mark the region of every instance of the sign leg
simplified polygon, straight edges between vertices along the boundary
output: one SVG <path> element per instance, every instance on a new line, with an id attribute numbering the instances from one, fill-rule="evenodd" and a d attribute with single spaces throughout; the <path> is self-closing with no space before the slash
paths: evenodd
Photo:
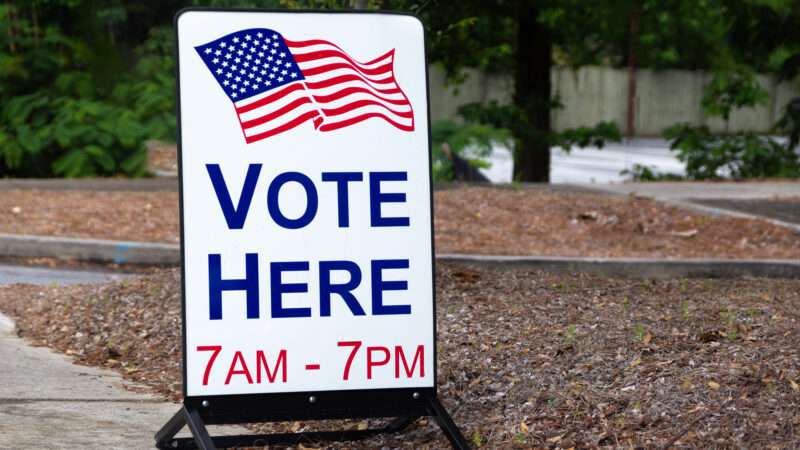
<path id="1" fill-rule="evenodd" d="M 430 412 L 443 432 L 447 437 L 454 449 L 461 450 L 468 450 L 471 448 L 445 408 L 436 396 L 430 396 L 427 399 Z"/>
<path id="2" fill-rule="evenodd" d="M 203 420 L 196 409 L 184 405 L 183 410 L 186 422 L 191 432 L 198 449 L 201 450 L 218 450 L 207 430 Z"/>
<path id="3" fill-rule="evenodd" d="M 169 443 L 174 437 L 186 424 L 186 418 L 183 406 L 155 435 L 156 447 L 163 450 L 172 448 Z"/>

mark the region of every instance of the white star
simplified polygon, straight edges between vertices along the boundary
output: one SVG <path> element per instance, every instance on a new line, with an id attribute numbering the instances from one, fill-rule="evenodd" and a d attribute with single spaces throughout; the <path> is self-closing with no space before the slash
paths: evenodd
<path id="1" fill-rule="evenodd" d="M 254 84 L 250 87 L 254 90 L 258 89 L 258 85 Z"/>
<path id="2" fill-rule="evenodd" d="M 255 48 L 257 47 L 251 47 L 250 50 L 250 52 L 255 53 L 257 49 Z"/>
<path id="3" fill-rule="evenodd" d="M 238 37 L 235 37 L 231 40 L 235 43 L 238 43 L 239 41 Z"/>
<path id="4" fill-rule="evenodd" d="M 252 77 L 253 79 L 255 75 L 253 73 L 249 73 L 248 76 L 248 78 L 252 79 Z"/>
<path id="5" fill-rule="evenodd" d="M 264 52 L 259 52 L 258 55 L 260 57 L 264 57 Z"/>
<path id="6" fill-rule="evenodd" d="M 245 42 L 241 44 L 242 49 L 243 48 L 247 48 L 248 46 L 249 45 Z"/>
<path id="7" fill-rule="evenodd" d="M 271 42 L 271 39 L 270 38 L 266 38 L 265 41 L 267 43 Z"/>
<path id="8" fill-rule="evenodd" d="M 233 76 L 231 72 L 227 72 L 226 75 L 227 78 L 231 78 Z"/>
<path id="9" fill-rule="evenodd" d="M 281 65 L 283 63 L 281 59 L 278 59 L 276 62 L 277 65 Z"/>
<path id="10" fill-rule="evenodd" d="M 231 89 L 235 89 L 234 90 L 238 88 L 238 85 L 237 84 L 233 84 L 231 87 L 233 88 Z"/>
<path id="11" fill-rule="evenodd" d="M 275 74 L 274 73 L 270 73 L 269 76 L 270 79 L 274 79 L 275 78 Z"/>
<path id="12" fill-rule="evenodd" d="M 277 72 L 279 68 L 278 66 L 274 66 L 272 69 L 273 72 Z"/>
<path id="13" fill-rule="evenodd" d="M 212 61 L 213 64 L 217 64 L 219 61 L 219 59 L 218 58 L 214 58 Z"/>
<path id="14" fill-rule="evenodd" d="M 234 71 L 238 70 L 238 66 L 237 65 L 233 65 L 232 64 L 231 69 Z"/>
<path id="15" fill-rule="evenodd" d="M 277 34 L 272 34 L 272 39 L 276 39 L 278 38 Z"/>
<path id="16" fill-rule="evenodd" d="M 297 76 L 296 72 L 292 72 L 290 76 L 293 78 L 296 78 Z"/>
<path id="17" fill-rule="evenodd" d="M 245 59 L 246 58 L 248 60 L 252 60 L 252 56 L 250 55 L 246 55 Z"/>
<path id="18" fill-rule="evenodd" d="M 278 52 L 274 49 L 273 49 L 269 52 L 274 55 L 274 54 Z"/>
<path id="19" fill-rule="evenodd" d="M 228 86 L 230 84 L 228 80 L 224 80 L 223 83 L 223 85 Z"/>
<path id="20" fill-rule="evenodd" d="M 267 80 L 265 83 L 266 86 L 270 86 L 272 84 L 271 81 Z"/>
<path id="21" fill-rule="evenodd" d="M 278 82 L 282 82 L 284 79 L 283 77 L 278 77 Z"/>
<path id="22" fill-rule="evenodd" d="M 213 53 L 217 56 L 220 56 L 221 55 L 221 51 L 219 50 L 217 50 Z"/>
<path id="23" fill-rule="evenodd" d="M 273 61 L 274 58 L 272 56 L 268 56 L 267 59 L 269 61 Z"/>
<path id="24" fill-rule="evenodd" d="M 286 70 L 282 70 L 281 73 L 283 75 L 285 75 L 289 72 Z"/>
<path id="25" fill-rule="evenodd" d="M 221 74 L 222 74 L 223 70 L 221 69 L 217 69 L 216 72 L 218 75 Z"/>
<path id="26" fill-rule="evenodd" d="M 241 56 L 241 54 L 242 56 L 244 52 L 242 50 L 238 50 L 236 53 Z"/>
<path id="27" fill-rule="evenodd" d="M 279 56 L 282 58 L 285 57 L 285 52 L 281 52 Z"/>
<path id="28" fill-rule="evenodd" d="M 229 65 L 227 61 L 223 61 L 222 65 L 223 67 L 227 67 Z"/>
<path id="29" fill-rule="evenodd" d="M 257 77 L 256 80 L 256 81 L 260 83 L 262 80 L 262 78 L 261 77 Z"/>
<path id="30" fill-rule="evenodd" d="M 260 44 L 261 43 L 257 40 L 254 40 L 253 43 L 254 46 L 259 46 Z"/>
<path id="31" fill-rule="evenodd" d="M 292 63 L 289 62 L 285 63 L 285 67 L 287 67 L 287 68 L 291 66 L 291 64 Z"/>
<path id="32" fill-rule="evenodd" d="M 239 76 L 237 76 L 234 78 L 236 82 L 237 82 L 241 81 L 241 77 Z"/>
<path id="33" fill-rule="evenodd" d="M 242 69 L 238 72 L 243 75 L 246 73 L 246 70 L 244 69 Z"/>
<path id="34" fill-rule="evenodd" d="M 278 47 L 279 45 L 279 41 L 278 43 L 277 41 L 273 43 L 274 48 L 275 47 Z"/>
<path id="35" fill-rule="evenodd" d="M 225 56 L 226 59 L 230 59 L 232 56 L 232 54 L 231 53 L 227 53 Z"/>
<path id="36" fill-rule="evenodd" d="M 250 64 L 248 62 L 244 62 L 243 65 L 243 67 L 249 67 Z"/>
<path id="37" fill-rule="evenodd" d="M 267 45 L 263 45 L 261 46 L 262 50 L 267 50 L 268 48 L 268 46 Z"/>
<path id="38" fill-rule="evenodd" d="M 250 84 L 248 80 L 245 80 L 243 83 L 243 85 L 248 86 Z"/>
<path id="39" fill-rule="evenodd" d="M 234 59 L 235 64 L 236 63 L 238 63 L 242 60 L 241 59 L 237 57 L 237 58 Z"/>
<path id="40" fill-rule="evenodd" d="M 260 72 L 261 75 L 265 75 L 266 74 L 266 70 L 263 70 L 263 68 Z"/>
<path id="41" fill-rule="evenodd" d="M 260 65 L 262 61 L 260 59 L 256 59 L 254 62 L 254 64 L 259 65 Z"/>
<path id="42" fill-rule="evenodd" d="M 236 98 L 237 96 L 237 95 L 234 91 L 231 95 L 232 98 Z"/>
<path id="43" fill-rule="evenodd" d="M 204 52 L 207 54 L 210 54 L 212 50 L 210 48 L 206 48 Z"/>
<path id="44" fill-rule="evenodd" d="M 259 38 L 263 37 L 263 34 L 260 32 L 259 32 L 255 35 Z"/>
<path id="45" fill-rule="evenodd" d="M 242 92 L 245 92 L 246 89 L 243 87 L 239 89 L 241 93 Z"/>
<path id="46" fill-rule="evenodd" d="M 227 46 L 227 45 L 224 41 L 220 43 L 220 47 L 222 47 L 223 48 Z"/>
<path id="47" fill-rule="evenodd" d="M 245 35 L 245 39 L 249 41 L 250 39 L 251 41 L 251 36 L 249 35 Z"/>

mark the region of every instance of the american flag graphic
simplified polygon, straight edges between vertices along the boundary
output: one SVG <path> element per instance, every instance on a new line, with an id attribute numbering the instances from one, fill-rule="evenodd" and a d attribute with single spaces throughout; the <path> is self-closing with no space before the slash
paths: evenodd
<path id="1" fill-rule="evenodd" d="M 393 67 L 394 49 L 366 62 L 358 62 L 337 45 L 325 40 L 290 41 L 271 29 L 258 28 L 238 31 L 195 48 L 215 79 L 234 105 L 245 139 L 248 144 L 282 133 L 310 121 L 317 131 L 332 131 L 373 118 L 379 118 L 398 129 L 409 132 L 414 130 L 414 118 L 412 106 L 395 79 Z"/>

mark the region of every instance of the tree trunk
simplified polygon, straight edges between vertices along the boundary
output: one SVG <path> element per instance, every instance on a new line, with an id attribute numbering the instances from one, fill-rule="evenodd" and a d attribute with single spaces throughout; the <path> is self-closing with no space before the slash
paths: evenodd
<path id="1" fill-rule="evenodd" d="M 552 42 L 550 32 L 547 27 L 537 22 L 539 11 L 537 0 L 519 0 L 517 18 L 518 22 L 517 53 L 517 65 L 515 75 L 515 90 L 513 98 L 514 103 L 523 113 L 527 120 L 525 125 L 513 131 L 515 135 L 514 164 L 514 180 L 519 181 L 549 182 L 551 123 L 550 119 L 551 93 L 550 73 L 552 65 Z"/>
<path id="2" fill-rule="evenodd" d="M 639 24 L 641 12 L 641 8 L 638 1 L 635 2 L 631 11 L 629 34 L 628 61 L 628 86 L 627 109 L 627 134 L 629 138 L 633 138 L 635 134 L 636 102 L 637 73 L 638 59 L 637 51 L 639 28 Z"/>

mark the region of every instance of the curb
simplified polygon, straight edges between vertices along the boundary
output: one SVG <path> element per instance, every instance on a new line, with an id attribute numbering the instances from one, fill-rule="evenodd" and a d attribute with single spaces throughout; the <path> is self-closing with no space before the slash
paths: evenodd
<path id="1" fill-rule="evenodd" d="M 617 258 L 534 256 L 477 255 L 465 254 L 438 254 L 435 259 L 439 262 L 453 262 L 499 268 L 519 268 L 538 269 L 571 273 L 583 272 L 614 276 L 649 278 L 701 277 L 731 278 L 744 276 L 778 278 L 800 278 L 800 260 L 745 260 L 693 258 L 689 259 Z M 47 257 L 104 262 L 150 265 L 176 265 L 180 263 L 180 245 L 169 244 L 25 235 L 0 234 L 0 255 L 24 257 Z"/>
<path id="2" fill-rule="evenodd" d="M 610 276 L 645 278 L 687 278 L 691 277 L 732 278 L 745 276 L 775 278 L 800 278 L 800 262 L 793 260 L 743 260 L 692 258 L 688 259 L 611 258 L 572 257 L 479 255 L 449 254 L 441 254 L 436 257 L 437 261 L 456 262 L 487 267 L 540 269 L 560 272 L 577 273 L 592 273 Z"/>
<path id="3" fill-rule="evenodd" d="M 134 264 L 157 265 L 180 264 L 180 246 L 171 244 L 152 243 L 59 237 L 28 235 L 0 234 L 0 255 L 22 257 L 52 257 L 60 259 L 66 259 Z"/>

